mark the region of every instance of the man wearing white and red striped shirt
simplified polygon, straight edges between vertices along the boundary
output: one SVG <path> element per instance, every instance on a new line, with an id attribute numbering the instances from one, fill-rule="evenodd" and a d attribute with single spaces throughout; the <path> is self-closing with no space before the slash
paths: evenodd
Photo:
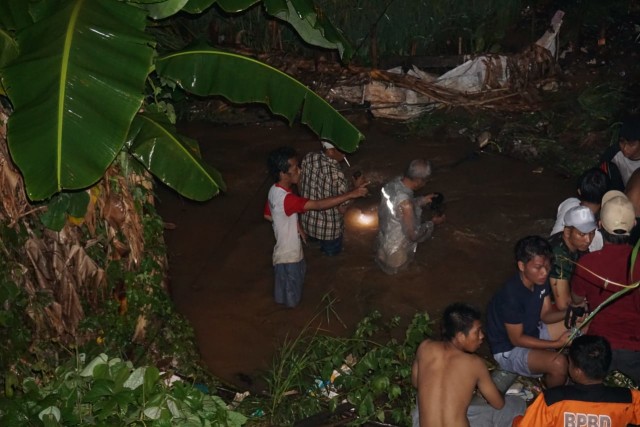
<path id="1" fill-rule="evenodd" d="M 275 183 L 270 189 L 264 215 L 268 219 L 272 221 L 276 242 L 273 254 L 273 261 L 275 277 L 274 295 L 276 303 L 294 307 L 299 304 L 302 294 L 302 286 L 306 271 L 306 266 L 303 255 L 299 232 L 298 214 L 308 211 L 329 209 L 352 199 L 367 195 L 367 189 L 365 185 L 360 186 L 349 192 L 332 197 L 317 200 L 313 200 L 301 197 L 293 193 L 292 186 L 299 183 L 301 170 L 298 165 L 298 161 L 295 150 L 290 147 L 282 147 L 271 152 L 268 158 L 268 169 L 273 178 Z"/>

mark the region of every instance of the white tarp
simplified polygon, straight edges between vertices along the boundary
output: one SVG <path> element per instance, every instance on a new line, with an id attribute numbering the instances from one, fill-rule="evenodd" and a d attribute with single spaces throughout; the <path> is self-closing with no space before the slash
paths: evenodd
<path id="1" fill-rule="evenodd" d="M 372 82 L 361 87 L 347 86 L 335 88 L 331 91 L 334 98 L 338 98 L 348 102 L 361 103 L 367 102 L 371 104 L 371 112 L 374 116 L 400 120 L 409 120 L 417 117 L 424 112 L 435 107 L 437 103 L 434 99 L 409 89 L 397 87 L 390 83 L 372 80 Z M 468 61 L 438 77 L 426 73 L 414 66 L 406 74 L 435 85 L 464 94 L 476 93 L 488 89 L 496 89 L 491 86 L 504 87 L 508 81 L 508 57 L 501 55 L 484 55 Z M 556 55 L 558 36 L 564 14 L 564 11 L 557 11 L 552 19 L 550 27 L 536 44 L 549 50 L 552 56 Z M 397 67 L 387 71 L 396 74 L 403 74 L 402 67 Z M 490 71 L 491 83 L 487 78 Z"/>
<path id="2" fill-rule="evenodd" d="M 488 63 L 492 63 L 492 71 L 501 70 L 500 76 L 494 76 L 502 87 L 508 80 L 507 56 L 480 56 L 472 60 L 467 61 L 461 65 L 447 72 L 436 79 L 435 84 L 439 86 L 460 91 L 464 93 L 469 93 L 478 92 L 484 89 L 487 76 L 487 67 Z M 555 56 L 557 48 L 556 43 L 564 14 L 564 11 L 557 11 L 552 19 L 550 28 L 545 33 L 536 43 L 537 45 L 545 48 L 551 52 L 552 56 Z"/>

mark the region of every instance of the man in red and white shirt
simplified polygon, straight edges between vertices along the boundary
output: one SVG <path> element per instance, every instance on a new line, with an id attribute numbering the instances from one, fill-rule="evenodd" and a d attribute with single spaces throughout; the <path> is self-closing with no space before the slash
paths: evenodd
<path id="1" fill-rule="evenodd" d="M 302 294 L 302 286 L 306 271 L 306 266 L 303 255 L 299 232 L 298 214 L 311 210 L 320 210 L 329 209 L 352 199 L 367 195 L 367 189 L 365 185 L 360 186 L 349 192 L 332 197 L 318 200 L 313 200 L 301 197 L 293 193 L 292 186 L 299 183 L 301 170 L 299 166 L 295 150 L 290 147 L 282 147 L 271 152 L 268 158 L 268 169 L 273 178 L 275 183 L 270 189 L 264 215 L 268 219 L 272 221 L 276 242 L 273 253 L 273 261 L 275 276 L 275 282 L 274 295 L 276 303 L 294 307 L 300 302 Z"/>

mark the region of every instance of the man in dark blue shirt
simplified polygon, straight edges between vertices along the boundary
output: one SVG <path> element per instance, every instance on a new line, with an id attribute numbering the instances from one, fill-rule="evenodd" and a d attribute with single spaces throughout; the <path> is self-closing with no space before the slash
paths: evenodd
<path id="1" fill-rule="evenodd" d="M 556 340 L 551 339 L 545 324 L 555 323 L 564 319 L 565 313 L 554 308 L 550 298 L 551 292 L 548 278 L 553 256 L 551 246 L 544 238 L 537 236 L 528 236 L 517 242 L 515 250 L 518 272 L 494 295 L 489 304 L 487 312 L 487 333 L 490 346 L 495 359 L 502 369 L 529 377 L 543 376 L 548 387 L 564 384 L 567 378 L 567 361 L 565 356 L 549 349 L 560 349 L 567 341 L 569 333 L 565 332 Z"/>

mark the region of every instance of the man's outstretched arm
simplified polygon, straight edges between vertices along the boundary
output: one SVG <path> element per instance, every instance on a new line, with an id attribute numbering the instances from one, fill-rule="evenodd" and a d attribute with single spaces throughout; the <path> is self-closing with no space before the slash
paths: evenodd
<path id="1" fill-rule="evenodd" d="M 344 193 L 340 195 L 318 200 L 309 200 L 305 203 L 304 208 L 305 211 L 314 210 L 323 210 L 332 208 L 341 204 L 349 200 L 357 198 L 362 197 L 368 194 L 368 190 L 365 184 L 364 184 L 348 192 Z"/>
<path id="2" fill-rule="evenodd" d="M 505 402 L 504 397 L 491 378 L 490 374 L 483 361 L 479 357 L 477 361 L 478 381 L 477 386 L 479 391 L 487 402 L 493 407 L 497 409 L 503 409 Z"/>
<path id="3" fill-rule="evenodd" d="M 433 233 L 434 223 L 430 221 L 420 224 L 415 216 L 413 204 L 411 200 L 405 200 L 399 204 L 400 217 L 403 233 L 410 241 L 415 242 L 423 241 Z"/>

